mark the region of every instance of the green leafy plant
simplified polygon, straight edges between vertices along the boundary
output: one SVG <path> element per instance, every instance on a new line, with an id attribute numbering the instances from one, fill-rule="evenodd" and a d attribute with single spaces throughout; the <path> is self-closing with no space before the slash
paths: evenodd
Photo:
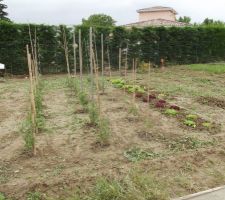
<path id="1" fill-rule="evenodd" d="M 172 116 L 176 116 L 178 113 L 178 111 L 174 109 L 167 109 L 165 112 L 165 114 Z"/>
<path id="2" fill-rule="evenodd" d="M 195 128 L 197 126 L 196 122 L 195 122 L 191 120 L 185 120 L 184 123 L 185 125 L 191 127 Z"/>
<path id="3" fill-rule="evenodd" d="M 206 122 L 202 123 L 203 126 L 207 128 L 211 128 L 212 127 L 212 123 L 208 122 Z"/>
<path id="4" fill-rule="evenodd" d="M 198 116 L 193 114 L 190 114 L 186 116 L 186 119 L 189 120 L 193 120 L 193 121 L 198 119 Z"/>
<path id="5" fill-rule="evenodd" d="M 153 152 L 145 151 L 139 148 L 135 148 L 137 147 L 130 149 L 129 150 L 124 152 L 124 156 L 130 161 L 135 162 L 146 159 L 154 158 L 159 157 L 159 154 Z"/>

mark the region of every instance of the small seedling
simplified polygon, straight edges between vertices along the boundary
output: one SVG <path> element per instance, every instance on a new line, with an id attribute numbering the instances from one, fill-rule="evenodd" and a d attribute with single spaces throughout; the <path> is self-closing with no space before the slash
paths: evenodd
<path id="1" fill-rule="evenodd" d="M 202 123 L 203 126 L 207 128 L 211 128 L 212 126 L 213 125 L 209 122 L 206 122 Z"/>
<path id="2" fill-rule="evenodd" d="M 165 114 L 172 116 L 176 116 L 178 113 L 178 111 L 174 109 L 167 109 L 165 112 Z"/>
<path id="3" fill-rule="evenodd" d="M 185 125 L 191 127 L 195 128 L 197 125 L 195 124 L 197 123 L 192 120 L 185 120 L 184 123 Z"/>
<path id="4" fill-rule="evenodd" d="M 186 116 L 186 119 L 189 120 L 193 121 L 198 119 L 198 116 L 193 114 L 190 114 Z"/>

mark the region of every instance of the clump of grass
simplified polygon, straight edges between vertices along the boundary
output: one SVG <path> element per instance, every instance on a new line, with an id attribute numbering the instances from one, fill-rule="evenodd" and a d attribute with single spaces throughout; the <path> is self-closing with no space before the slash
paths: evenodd
<path id="1" fill-rule="evenodd" d="M 191 120 L 185 120 L 184 123 L 185 125 L 193 128 L 196 128 L 197 125 L 195 121 Z"/>
<path id="2" fill-rule="evenodd" d="M 132 104 L 129 108 L 129 111 L 128 109 L 129 114 L 134 114 L 132 115 L 137 116 L 139 114 L 138 109 L 136 105 Z"/>
<path id="3" fill-rule="evenodd" d="M 166 189 L 166 184 L 161 182 L 154 177 L 154 176 L 146 174 L 132 173 L 126 177 L 125 179 L 121 180 L 102 178 L 98 180 L 95 186 L 85 198 L 83 198 L 82 194 L 74 199 L 72 200 L 79 200 L 83 199 L 94 200 L 142 200 L 146 199 L 151 200 L 166 200 L 170 198 Z"/>
<path id="4" fill-rule="evenodd" d="M 36 126 L 38 129 L 39 130 L 43 130 L 45 127 L 45 119 L 43 109 L 43 84 L 41 81 L 37 87 L 36 94 L 35 92 L 35 97 L 36 113 Z"/>
<path id="5" fill-rule="evenodd" d="M 223 64 L 192 64 L 194 65 L 190 65 L 189 67 L 191 70 L 198 71 L 203 71 L 211 73 L 220 74 L 221 74 L 225 73 L 225 65 Z"/>
<path id="6" fill-rule="evenodd" d="M 26 150 L 31 151 L 35 143 L 35 139 L 33 135 L 33 130 L 34 130 L 32 121 L 31 116 L 31 114 L 29 114 L 26 119 L 22 124 L 20 131 L 22 134 L 25 142 L 25 146 Z"/>
<path id="7" fill-rule="evenodd" d="M 203 141 L 193 137 L 184 137 L 184 138 L 176 140 L 170 143 L 169 146 L 170 150 L 175 151 L 182 151 L 188 149 L 196 149 L 208 146 L 214 145 L 215 143 L 215 141 Z"/>
<path id="8" fill-rule="evenodd" d="M 167 109 L 165 112 L 165 114 L 172 116 L 176 116 L 178 113 L 178 111 L 174 109 Z"/>
<path id="9" fill-rule="evenodd" d="M 129 150 L 124 152 L 124 156 L 130 161 L 132 162 L 136 162 L 142 160 L 153 158 L 159 157 L 159 154 L 157 153 L 155 153 L 151 151 L 145 151 L 139 148 L 135 148 L 137 147 L 130 149 Z"/>
<path id="10" fill-rule="evenodd" d="M 94 103 L 90 103 L 88 107 L 88 110 L 90 122 L 92 125 L 98 125 L 99 119 L 99 113 L 98 109 Z"/>
<path id="11" fill-rule="evenodd" d="M 28 200 L 41 200 L 42 198 L 42 197 L 41 193 L 37 192 L 30 192 L 29 194 L 28 192 L 27 199 Z"/>
<path id="12" fill-rule="evenodd" d="M 78 97 L 81 104 L 85 109 L 87 109 L 89 101 L 87 94 L 84 92 L 79 92 L 79 93 Z"/>
<path id="13" fill-rule="evenodd" d="M 101 145 L 105 145 L 109 143 L 110 131 L 109 122 L 108 120 L 103 118 L 104 119 L 100 119 L 98 122 L 98 129 L 99 127 L 98 134 L 98 141 Z"/>
<path id="14" fill-rule="evenodd" d="M 6 198 L 4 194 L 0 192 L 0 200 L 6 200 Z"/>

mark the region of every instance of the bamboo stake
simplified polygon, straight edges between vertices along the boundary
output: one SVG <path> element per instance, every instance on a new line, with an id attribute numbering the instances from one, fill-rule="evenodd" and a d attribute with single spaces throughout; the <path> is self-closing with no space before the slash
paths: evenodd
<path id="1" fill-rule="evenodd" d="M 102 78 L 104 75 L 104 37 L 102 33 L 101 35 L 101 47 L 102 59 L 102 63 L 101 61 L 102 67 L 101 65 L 102 69 Z"/>
<path id="2" fill-rule="evenodd" d="M 75 30 L 74 28 L 73 39 L 73 46 L 74 60 L 74 76 L 76 76 L 77 67 L 76 54 L 76 35 Z"/>
<path id="3" fill-rule="evenodd" d="M 38 86 L 39 82 L 39 77 L 38 79 L 39 75 L 38 68 L 38 64 L 37 49 L 37 31 L 35 26 L 35 32 L 34 47 L 34 59 L 35 67 L 34 65 L 35 71 L 35 77 L 36 83 Z"/>
<path id="4" fill-rule="evenodd" d="M 64 42 L 63 40 L 64 44 L 64 48 L 66 63 L 67 67 L 67 71 L 69 78 L 70 76 L 70 68 L 69 61 L 68 48 L 67 39 L 64 25 L 63 28 L 63 38 Z"/>
<path id="5" fill-rule="evenodd" d="M 108 62 L 109 68 L 110 77 L 111 79 L 111 66 L 110 57 L 109 46 L 107 46 Z"/>
<path id="6" fill-rule="evenodd" d="M 150 100 L 150 98 L 149 100 L 150 90 L 150 73 L 151 67 L 151 63 L 149 60 L 149 64 L 148 75 L 148 104 Z"/>
<path id="7" fill-rule="evenodd" d="M 100 99 L 100 95 L 99 90 L 100 92 L 99 87 L 99 81 L 98 70 L 98 66 L 96 65 L 97 63 L 95 59 L 95 55 L 93 54 L 95 54 L 92 49 L 93 63 L 94 63 L 93 67 L 94 66 L 95 77 L 95 81 L 97 94 L 97 98 L 99 113 L 100 116 L 101 114 L 101 106 Z"/>
<path id="8" fill-rule="evenodd" d="M 122 52 L 121 48 L 119 48 L 119 73 L 121 76 L 121 56 Z"/>
<path id="9" fill-rule="evenodd" d="M 32 64 L 31 58 L 31 54 L 29 52 L 29 48 L 27 44 L 26 47 L 27 52 L 28 66 L 29 72 L 30 88 L 30 92 L 31 106 L 31 110 L 32 126 L 33 142 L 33 154 L 35 157 L 36 153 L 36 130 L 37 132 L 36 123 L 36 111 L 35 100 L 34 91 L 33 78 L 31 66 Z"/>
<path id="10" fill-rule="evenodd" d="M 135 86 L 135 81 L 136 83 L 135 79 L 136 81 L 135 76 L 135 65 L 136 59 L 133 59 L 133 65 L 132 69 L 133 67 L 132 73 L 133 71 L 133 89 Z M 133 96 L 133 103 L 135 106 L 135 96 L 136 92 L 134 89 Z"/>
<path id="11" fill-rule="evenodd" d="M 80 28 L 79 30 L 79 58 L 80 72 L 80 81 L 81 91 L 83 91 L 83 65 L 82 50 L 82 36 Z"/>
<path id="12" fill-rule="evenodd" d="M 125 65 L 125 80 L 127 75 L 128 61 L 128 44 L 127 46 L 126 52 Z"/>
<path id="13" fill-rule="evenodd" d="M 90 55 L 90 67 L 91 81 L 91 98 L 92 100 L 94 99 L 93 88 L 94 90 L 93 85 L 93 44 L 92 31 L 92 27 L 90 27 L 89 38 Z"/>

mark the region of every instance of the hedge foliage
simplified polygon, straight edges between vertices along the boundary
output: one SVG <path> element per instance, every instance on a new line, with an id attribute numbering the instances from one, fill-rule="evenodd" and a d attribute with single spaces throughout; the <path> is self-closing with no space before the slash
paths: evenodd
<path id="1" fill-rule="evenodd" d="M 174 64 L 205 63 L 225 60 L 225 27 L 208 27 L 194 26 L 181 28 L 175 27 L 166 28 L 164 27 L 151 27 L 140 29 L 135 28 L 129 29 L 122 27 L 107 28 L 105 27 L 94 27 L 94 46 L 96 47 L 99 61 L 100 62 L 101 33 L 104 33 L 105 49 L 105 63 L 108 63 L 107 54 L 107 49 L 109 49 L 110 55 L 110 61 L 113 67 L 118 67 L 118 56 L 119 48 L 126 49 L 128 45 L 128 54 L 129 64 L 133 58 L 137 58 L 141 61 L 149 62 L 149 60 L 155 64 L 159 63 L 160 58 L 164 58 L 167 63 Z M 27 73 L 26 44 L 30 44 L 29 37 L 29 28 L 27 24 L 16 24 L 4 22 L 0 22 L 0 63 L 6 64 L 7 72 L 15 74 L 23 74 Z M 53 73 L 66 71 L 65 59 L 63 47 L 63 26 L 37 25 L 32 24 L 31 27 L 33 37 L 36 27 L 38 46 L 38 55 L 40 63 L 40 69 L 42 73 Z M 89 27 L 81 26 L 76 26 L 76 39 L 78 39 L 78 30 L 81 29 L 82 33 L 82 42 L 84 66 L 87 70 L 89 63 Z M 69 58 L 71 67 L 73 69 L 73 46 L 72 44 L 74 27 L 65 27 L 70 54 Z M 78 50 L 77 48 L 77 61 L 78 59 Z"/>

